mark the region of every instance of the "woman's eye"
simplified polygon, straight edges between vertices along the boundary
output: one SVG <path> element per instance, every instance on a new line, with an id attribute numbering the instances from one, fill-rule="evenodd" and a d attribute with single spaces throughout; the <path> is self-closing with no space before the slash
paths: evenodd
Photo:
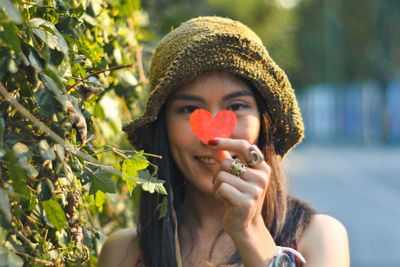
<path id="1" fill-rule="evenodd" d="M 248 105 L 241 103 L 235 103 L 231 104 L 228 108 L 229 110 L 236 111 L 243 109 L 248 107 Z"/>
<path id="2" fill-rule="evenodd" d="M 178 109 L 178 112 L 182 114 L 186 114 L 186 113 L 190 114 L 192 113 L 197 109 L 199 108 L 197 106 L 189 105 L 187 106 L 185 106 Z"/>

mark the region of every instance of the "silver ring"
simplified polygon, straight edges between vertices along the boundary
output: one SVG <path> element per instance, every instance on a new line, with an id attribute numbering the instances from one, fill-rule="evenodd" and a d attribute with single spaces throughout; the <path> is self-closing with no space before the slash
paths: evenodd
<path id="1" fill-rule="evenodd" d="M 262 161 L 264 161 L 264 158 L 262 153 L 259 148 L 255 145 L 251 145 L 249 151 L 250 160 L 247 162 L 249 166 L 253 166 L 257 164 Z"/>
<path id="2" fill-rule="evenodd" d="M 246 167 L 245 163 L 239 160 L 240 159 L 235 159 L 232 163 L 230 168 L 229 171 L 232 174 L 236 176 L 241 177 L 242 174 L 246 171 Z"/>

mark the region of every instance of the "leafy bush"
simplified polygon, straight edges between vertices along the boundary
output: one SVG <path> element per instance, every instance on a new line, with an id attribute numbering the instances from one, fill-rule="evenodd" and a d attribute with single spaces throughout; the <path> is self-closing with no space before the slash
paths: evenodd
<path id="1" fill-rule="evenodd" d="M 145 152 L 120 148 L 128 146 L 125 136 L 121 135 L 121 122 L 129 119 L 141 112 L 146 94 L 146 80 L 142 57 L 151 49 L 141 44 L 152 36 L 144 30 L 147 15 L 141 10 L 139 0 L 124 1 L 116 0 L 101 1 L 97 0 L 42 0 L 25 2 L 20 0 L 0 0 L 0 207 L 0 256 L 6 266 L 78 265 L 95 265 L 104 236 L 117 227 L 134 226 L 134 202 L 140 192 L 135 188 L 138 183 L 141 189 L 162 194 L 166 193 L 161 181 L 156 179 L 147 169 L 150 163 Z M 133 196 L 133 200 L 128 196 L 128 192 Z"/>

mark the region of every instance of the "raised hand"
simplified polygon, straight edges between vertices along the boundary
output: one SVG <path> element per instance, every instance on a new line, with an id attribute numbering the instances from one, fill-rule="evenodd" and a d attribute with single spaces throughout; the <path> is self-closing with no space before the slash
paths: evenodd
<path id="1" fill-rule="evenodd" d="M 224 229 L 228 232 L 234 232 L 241 231 L 252 224 L 264 222 L 261 215 L 264 200 L 268 185 L 271 172 L 270 166 L 263 160 L 261 151 L 255 146 L 244 140 L 221 138 L 211 140 L 208 144 L 212 147 L 213 155 L 219 164 L 213 173 L 213 189 L 217 197 L 223 199 L 226 204 L 226 210 L 223 222 Z M 239 164 L 246 164 L 246 166 L 239 167 L 240 175 L 235 175 L 234 169 L 231 165 L 240 160 Z M 250 163 L 250 166 L 246 163 Z"/>

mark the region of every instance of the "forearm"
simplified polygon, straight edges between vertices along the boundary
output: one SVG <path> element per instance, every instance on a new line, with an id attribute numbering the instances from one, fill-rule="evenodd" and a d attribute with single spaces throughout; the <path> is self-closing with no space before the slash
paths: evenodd
<path id="1" fill-rule="evenodd" d="M 241 257 L 243 263 L 245 267 L 268 267 L 273 260 L 277 250 L 277 248 L 273 239 L 267 228 L 265 226 L 262 220 L 250 225 L 242 231 L 238 232 L 230 233 L 230 235 Z"/>

